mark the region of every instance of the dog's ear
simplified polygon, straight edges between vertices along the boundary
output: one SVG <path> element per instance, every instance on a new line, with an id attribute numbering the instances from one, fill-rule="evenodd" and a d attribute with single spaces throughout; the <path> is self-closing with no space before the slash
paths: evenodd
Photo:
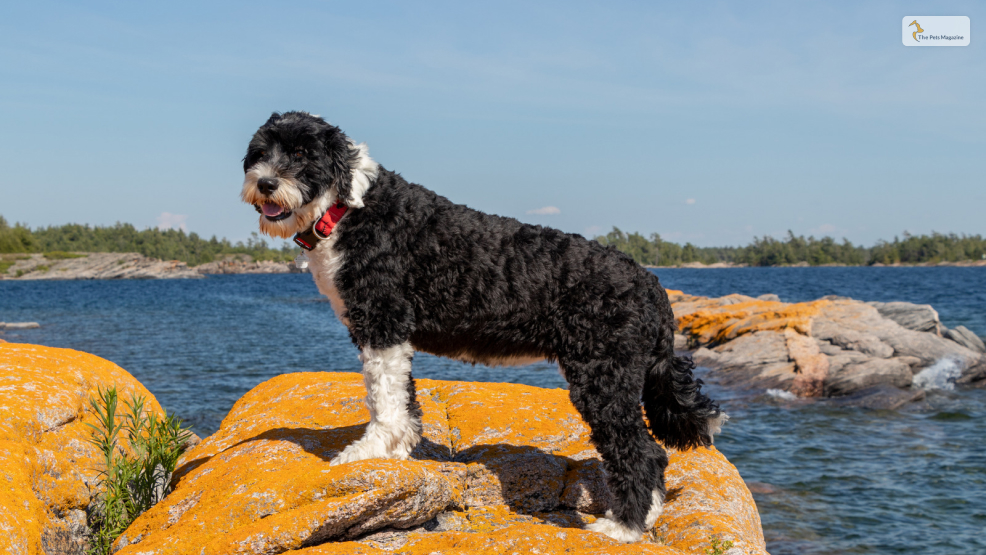
<path id="1" fill-rule="evenodd" d="M 269 119 L 267 121 L 263 126 L 267 126 L 275 124 L 282 118 L 281 114 L 277 112 L 273 112 Z"/>
<path id="2" fill-rule="evenodd" d="M 338 201 L 349 205 L 352 195 L 352 188 L 351 171 L 348 165 L 344 169 L 340 169 L 338 172 L 333 171 L 334 176 L 333 181 L 337 188 L 337 197 Z"/>
<path id="3" fill-rule="evenodd" d="M 326 128 L 321 134 L 322 143 L 328 158 L 327 170 L 332 184 L 336 187 L 338 200 L 352 206 L 353 182 L 353 167 L 359 154 L 358 150 L 354 149 L 349 139 L 336 127 L 326 124 Z"/>

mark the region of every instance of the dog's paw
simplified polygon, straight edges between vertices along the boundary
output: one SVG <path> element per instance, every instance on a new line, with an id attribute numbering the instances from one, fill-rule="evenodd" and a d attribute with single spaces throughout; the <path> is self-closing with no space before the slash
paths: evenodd
<path id="1" fill-rule="evenodd" d="M 627 543 L 639 541 L 642 537 L 642 532 L 633 530 L 618 522 L 613 518 L 611 512 L 607 510 L 606 517 L 602 517 L 591 523 L 586 526 L 587 530 L 598 533 L 603 534 L 623 543 Z"/>
<path id="2" fill-rule="evenodd" d="M 353 462 L 376 458 L 397 458 L 391 456 L 381 442 L 368 439 L 364 437 L 355 443 L 351 444 L 328 463 L 333 466 Z"/>
<path id="3" fill-rule="evenodd" d="M 396 436 L 386 430 L 378 429 L 371 429 L 358 441 L 348 446 L 338 455 L 330 461 L 329 465 L 336 465 L 376 458 L 396 459 L 401 460 L 407 459 L 417 441 Z"/>

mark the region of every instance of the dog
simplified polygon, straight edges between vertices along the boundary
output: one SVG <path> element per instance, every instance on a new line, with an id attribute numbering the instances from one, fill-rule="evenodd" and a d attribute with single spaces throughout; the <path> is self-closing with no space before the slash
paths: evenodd
<path id="1" fill-rule="evenodd" d="M 556 360 L 569 385 L 571 401 L 590 428 L 591 440 L 603 459 L 612 500 L 609 512 L 586 527 L 625 543 L 639 540 L 659 517 L 666 492 L 664 474 L 669 458 L 647 429 L 666 446 L 678 449 L 709 445 L 727 417 L 701 390 L 689 358 L 675 356 L 673 342 L 675 324 L 670 302 L 657 277 L 620 252 L 580 236 L 485 213 L 459 205 L 378 165 L 369 155 L 367 145 L 354 143 L 338 128 L 307 112 L 274 113 L 251 139 L 244 160 L 245 177 L 240 198 L 260 211 L 259 230 L 270 236 L 295 239 L 310 259 L 310 270 L 320 292 L 327 297 L 361 354 L 370 420 L 362 438 L 342 450 L 329 464 L 340 464 L 372 458 L 406 459 L 421 438 L 421 411 L 416 398 L 411 361 L 415 350 L 488 365 L 507 365 L 541 359 Z"/>

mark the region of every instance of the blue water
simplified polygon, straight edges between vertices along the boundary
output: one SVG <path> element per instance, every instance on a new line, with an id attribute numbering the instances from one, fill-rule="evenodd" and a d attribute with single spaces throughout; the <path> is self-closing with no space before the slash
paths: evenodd
<path id="1" fill-rule="evenodd" d="M 767 395 L 725 391 L 711 385 L 707 388 L 733 417 L 716 443 L 749 482 L 760 510 L 771 554 L 891 553 L 986 554 L 986 434 L 981 423 L 986 415 L 986 390 L 931 391 L 926 402 L 895 411 L 873 411 L 802 400 L 786 401 Z M 320 370 L 359 371 L 357 350 L 308 275 L 214 276 L 203 280 L 0 282 L 0 321 L 39 321 L 42 329 L 6 332 L 3 339 L 79 349 L 115 361 L 144 383 L 167 409 L 181 415 L 201 436 L 213 432 L 236 399 L 255 385 L 281 372 Z M 777 293 L 785 301 L 804 301 L 832 294 L 867 300 L 903 300 L 934 305 L 946 326 L 963 325 L 986 337 L 986 268 L 739 268 L 713 270 L 655 269 L 666 287 L 702 295 Z M 414 360 L 414 376 L 441 379 L 514 382 L 549 387 L 565 387 L 555 365 L 544 363 L 518 368 L 492 368 L 463 364 L 419 353 Z"/>

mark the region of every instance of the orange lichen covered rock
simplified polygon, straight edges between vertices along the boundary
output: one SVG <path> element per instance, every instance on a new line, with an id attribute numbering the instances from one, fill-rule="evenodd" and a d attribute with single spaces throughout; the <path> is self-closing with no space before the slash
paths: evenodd
<path id="1" fill-rule="evenodd" d="M 122 399 L 133 393 L 147 397 L 148 409 L 164 414 L 156 400 L 139 382 L 119 366 L 98 357 L 77 351 L 24 344 L 0 343 L 0 494 L 0 553 L 33 554 L 75 549 L 81 546 L 86 520 L 85 511 L 97 490 L 100 461 L 95 448 L 86 441 L 91 437 L 87 424 L 97 422 L 88 409 L 88 401 L 98 387 L 116 386 Z"/>
<path id="2" fill-rule="evenodd" d="M 41 548 L 41 539 L 43 532 L 49 525 L 50 515 L 32 487 L 33 483 L 32 479 L 36 472 L 35 455 L 32 448 L 20 442 L 0 440 L 0 520 L 0 552 L 15 554 L 39 554 L 44 552 Z"/>
<path id="3" fill-rule="evenodd" d="M 748 553 L 765 552 L 755 505 L 734 467 L 713 449 L 674 453 L 667 479 L 676 489 L 649 540 L 628 546 L 582 528 L 606 506 L 598 455 L 588 441 L 588 430 L 563 391 L 516 385 L 418 380 L 418 397 L 424 413 L 424 438 L 408 461 L 370 460 L 333 466 L 327 462 L 362 434 L 369 416 L 361 400 L 365 393 L 360 375 L 342 373 L 299 373 L 279 376 L 256 387 L 237 402 L 218 432 L 184 455 L 174 479 L 175 489 L 166 499 L 137 519 L 115 544 L 119 554 L 296 553 L 310 555 L 399 552 L 404 553 L 704 553 L 711 533 L 721 534 Z M 684 469 L 695 458 L 694 466 L 710 465 L 702 475 Z"/>
<path id="4" fill-rule="evenodd" d="M 758 552 L 764 548 L 763 544 L 750 541 L 750 530 L 761 530 L 761 520 L 751 493 L 742 481 L 736 479 L 736 471 L 723 455 L 713 448 L 701 448 L 696 450 L 671 452 L 667 483 L 668 495 L 664 512 L 656 524 L 657 534 L 663 538 L 665 543 L 687 553 L 704 553 L 709 544 L 709 538 L 714 536 L 724 539 L 730 539 L 742 554 Z"/>
<path id="5" fill-rule="evenodd" d="M 811 319 L 830 302 L 824 300 L 808 303 L 799 303 L 791 304 L 774 301 L 767 301 L 752 299 L 733 302 L 739 295 L 733 295 L 717 299 L 708 299 L 679 303 L 674 308 L 680 331 L 693 337 L 696 343 L 702 345 L 723 343 L 745 334 L 761 331 L 782 331 L 786 329 L 792 329 L 803 335 L 810 335 Z"/>

